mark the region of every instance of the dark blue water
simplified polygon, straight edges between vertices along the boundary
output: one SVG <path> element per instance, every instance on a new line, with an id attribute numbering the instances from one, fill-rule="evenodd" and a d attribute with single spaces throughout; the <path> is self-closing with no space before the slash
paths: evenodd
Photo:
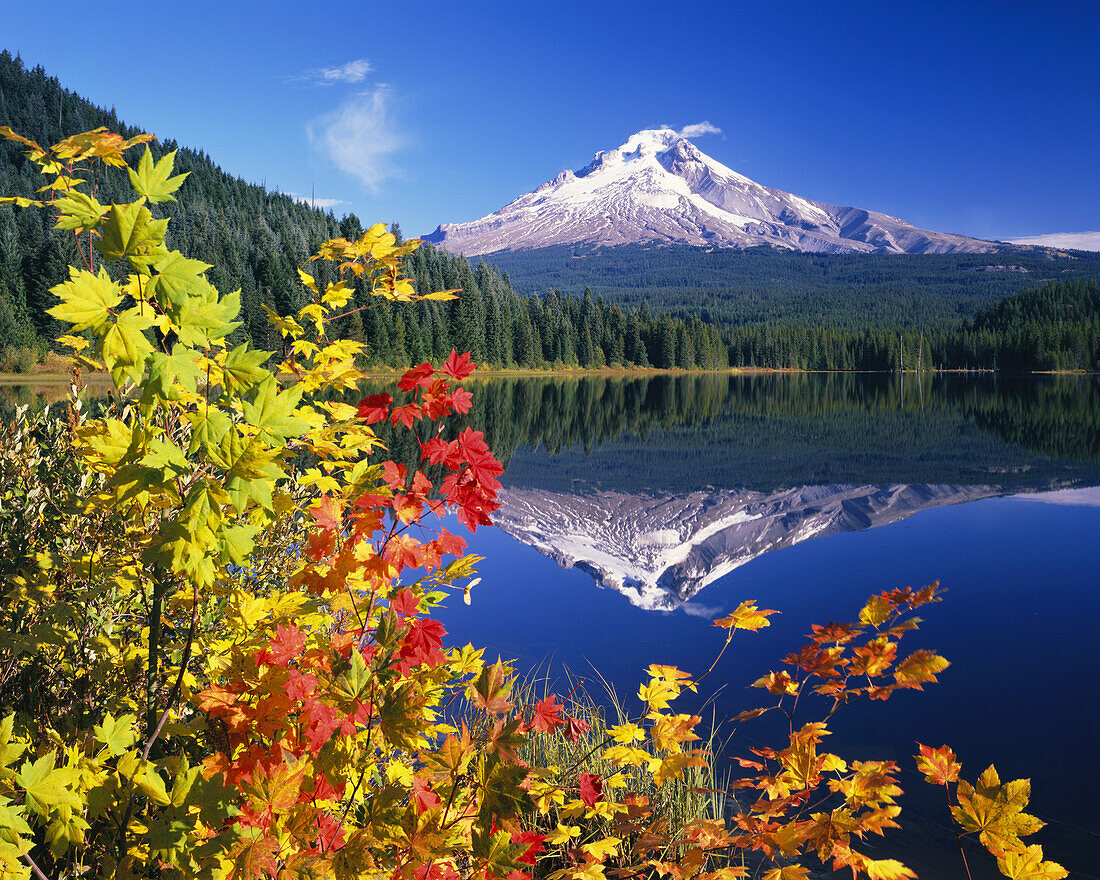
<path id="1" fill-rule="evenodd" d="M 1094 483 L 1091 458 L 1018 442 L 1034 413 L 1011 418 L 1013 434 L 991 432 L 964 414 L 955 415 L 962 456 L 971 448 L 984 450 L 974 481 L 992 482 L 988 448 L 972 441 L 974 432 L 1029 462 L 1013 467 L 1038 485 L 1005 485 L 1003 496 L 920 511 L 892 524 L 818 537 L 761 555 L 702 590 L 676 611 L 643 611 L 578 569 L 564 569 L 546 555 L 496 529 L 484 528 L 469 538 L 471 550 L 485 557 L 470 608 L 457 601 L 441 612 L 453 643 L 486 646 L 524 670 L 548 667 L 591 679 L 593 693 L 601 688 L 596 671 L 637 709 L 636 690 L 649 662 L 668 663 L 698 675 L 710 665 L 725 635 L 711 623 L 747 598 L 781 612 L 771 627 L 757 634 L 739 633 L 703 688 L 720 725 L 744 708 L 759 705 L 760 691 L 745 687 L 802 644 L 813 623 L 853 619 L 871 592 L 939 580 L 946 589 L 943 602 L 922 608 L 922 629 L 905 637 L 903 649 L 933 648 L 952 661 L 939 684 L 897 694 L 885 703 L 853 705 L 833 718 L 830 748 L 850 759 L 893 759 L 903 766 L 902 826 L 924 834 L 908 846 L 876 842 L 876 857 L 900 856 L 926 877 L 964 877 L 961 861 L 949 850 L 942 793 L 925 784 L 914 770 L 915 741 L 954 747 L 970 780 L 992 762 L 1005 778 L 1032 778 L 1031 810 L 1050 824 L 1032 840 L 1079 877 L 1100 876 L 1100 808 L 1094 790 L 1100 774 L 1092 739 L 1100 725 L 1100 668 L 1096 661 L 1100 615 L 1100 493 L 1079 488 Z M 584 494 L 599 458 L 638 457 L 619 464 L 635 483 L 667 484 L 653 469 L 670 434 L 658 431 L 645 438 L 629 432 L 586 453 L 575 445 L 554 454 L 519 446 L 511 452 L 526 489 L 541 482 Z M 737 729 L 729 750 L 740 754 L 755 744 L 780 742 L 778 729 L 749 721 Z M 1046 495 L 1047 501 L 1007 494 L 1070 484 L 1078 490 Z M 715 423 L 711 418 L 699 426 L 699 443 L 714 447 Z M 680 426 L 675 448 L 689 448 L 692 429 Z M 835 430 L 823 422 L 821 432 L 835 458 Z M 929 482 L 936 464 L 923 456 L 921 478 Z M 957 481 L 964 469 L 954 460 L 945 478 Z M 722 457 L 737 456 L 736 441 L 721 446 Z M 987 867 L 971 865 L 975 877 L 998 875 Z M 941 424 L 936 427 L 937 445 L 953 432 Z M 864 464 L 865 482 L 876 483 L 874 465 Z M 770 470 L 765 489 L 785 481 Z M 928 450 L 914 447 L 914 461 Z M 857 417 L 875 419 L 874 409 Z"/>

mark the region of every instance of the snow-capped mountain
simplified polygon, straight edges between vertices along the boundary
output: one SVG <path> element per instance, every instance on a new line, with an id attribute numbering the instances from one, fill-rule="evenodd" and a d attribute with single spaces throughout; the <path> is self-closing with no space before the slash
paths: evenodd
<path id="1" fill-rule="evenodd" d="M 760 185 L 708 156 L 672 129 L 639 131 L 617 149 L 597 153 L 591 164 L 575 172 L 568 170 L 492 214 L 468 223 L 444 224 L 424 238 L 467 256 L 510 250 L 523 250 L 559 245 L 609 246 L 648 242 L 742 248 L 763 245 L 813 252 L 943 253 L 1012 250 L 1012 246 L 956 235 L 922 230 L 897 217 L 852 207 L 840 207 Z"/>
<path id="2" fill-rule="evenodd" d="M 590 574 L 600 586 L 620 591 L 633 605 L 650 610 L 675 610 L 709 584 L 764 553 L 827 534 L 866 529 L 895 522 L 925 509 L 1005 494 L 1005 489 L 994 486 L 910 485 L 802 486 L 770 494 L 747 490 L 696 491 L 677 495 L 632 494 L 596 488 L 571 493 L 508 486 L 500 492 L 501 507 L 493 516 L 495 526 L 568 568 L 576 567 Z"/>

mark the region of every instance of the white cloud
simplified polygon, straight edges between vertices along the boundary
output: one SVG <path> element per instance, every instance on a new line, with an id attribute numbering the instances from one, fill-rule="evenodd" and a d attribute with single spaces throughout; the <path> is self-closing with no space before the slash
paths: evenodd
<path id="1" fill-rule="evenodd" d="M 358 94 L 346 101 L 333 112 L 313 121 L 307 129 L 311 142 L 325 153 L 337 168 L 358 178 L 369 189 L 376 189 L 380 182 L 398 174 L 398 170 L 389 157 L 403 145 L 406 139 L 394 129 L 389 110 L 390 89 L 382 83 L 371 91 Z"/>
<path id="2" fill-rule="evenodd" d="M 1100 251 L 1100 231 L 1089 231 L 1089 232 L 1045 234 L 1041 235 L 1012 239 L 1011 243 L 1022 244 L 1039 245 L 1048 247 L 1074 249 L 1094 251 Z"/>
<path id="3" fill-rule="evenodd" d="M 362 82 L 373 69 L 371 64 L 365 59 L 357 59 L 336 67 L 313 69 L 290 79 L 291 82 L 302 82 L 314 85 L 332 85 L 340 83 L 352 84 Z"/>
<path id="4" fill-rule="evenodd" d="M 313 206 L 322 210 L 335 207 L 340 205 L 347 204 L 345 200 L 333 198 L 316 198 L 293 192 L 286 192 L 285 195 L 305 204 Z"/>
<path id="5" fill-rule="evenodd" d="M 683 138 L 693 138 L 708 134 L 721 134 L 722 130 L 708 121 L 703 121 L 687 125 L 678 132 Z"/>
<path id="6" fill-rule="evenodd" d="M 700 604 L 693 604 L 687 603 L 681 606 L 681 610 L 689 616 L 703 618 L 712 620 L 717 618 L 723 610 L 722 606 L 708 606 Z"/>

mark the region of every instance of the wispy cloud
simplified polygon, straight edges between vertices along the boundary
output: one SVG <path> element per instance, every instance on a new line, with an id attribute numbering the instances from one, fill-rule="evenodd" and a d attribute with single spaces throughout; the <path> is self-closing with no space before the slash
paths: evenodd
<path id="1" fill-rule="evenodd" d="M 708 121 L 703 121 L 687 125 L 678 132 L 683 138 L 693 138 L 708 134 L 721 134 L 722 130 Z"/>
<path id="2" fill-rule="evenodd" d="M 710 619 L 714 619 L 720 615 L 723 609 L 721 606 L 709 606 L 698 604 L 693 605 L 688 603 L 681 606 L 681 610 L 689 616 Z"/>
<path id="3" fill-rule="evenodd" d="M 391 91 L 387 85 L 381 83 L 372 90 L 355 95 L 332 112 L 321 117 L 309 125 L 307 131 L 312 144 L 324 152 L 337 168 L 358 178 L 367 188 L 374 190 L 383 180 L 398 175 L 398 170 L 389 157 L 406 143 L 404 138 L 395 128 L 390 114 Z"/>
<path id="4" fill-rule="evenodd" d="M 1100 251 L 1100 230 L 1074 233 L 1055 233 L 1012 239 L 1012 243 L 1038 245 L 1049 247 L 1096 251 Z"/>
<path id="5" fill-rule="evenodd" d="M 287 192 L 284 194 L 298 201 L 323 210 L 348 203 L 345 200 L 333 198 L 317 198 L 293 192 Z"/>
<path id="6" fill-rule="evenodd" d="M 362 82 L 373 68 L 367 59 L 356 59 L 339 66 L 313 69 L 297 76 L 291 77 L 288 81 L 319 86 L 325 86 L 339 84 L 353 84 Z"/>

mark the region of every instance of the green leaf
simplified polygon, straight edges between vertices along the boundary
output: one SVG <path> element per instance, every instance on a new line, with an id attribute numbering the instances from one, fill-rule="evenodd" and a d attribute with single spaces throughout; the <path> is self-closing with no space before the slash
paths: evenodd
<path id="1" fill-rule="evenodd" d="M 179 327 L 178 335 L 181 343 L 196 348 L 206 349 L 213 341 L 224 337 L 240 326 L 240 322 L 234 321 L 240 312 L 240 291 L 238 290 L 219 298 L 217 290 L 204 281 L 205 286 L 201 293 L 191 295 L 179 308 L 177 323 Z"/>
<path id="2" fill-rule="evenodd" d="M 142 458 L 140 463 L 143 467 L 162 472 L 168 478 L 187 475 L 191 470 L 191 464 L 180 448 L 160 438 L 156 438 L 149 443 L 149 452 Z"/>
<path id="3" fill-rule="evenodd" d="M 140 384 L 144 369 L 145 360 L 153 351 L 152 345 L 142 332 L 152 326 L 152 322 L 148 306 L 143 307 L 138 306 L 120 313 L 114 323 L 109 324 L 101 342 L 101 354 L 105 365 L 116 377 L 116 385 L 121 376 L 129 376 L 135 383 Z"/>
<path id="4" fill-rule="evenodd" d="M 50 850 L 55 859 L 60 858 L 66 853 L 71 846 L 83 844 L 85 839 L 84 832 L 90 829 L 90 825 L 79 813 L 75 813 L 69 809 L 63 809 L 57 813 L 47 829 L 46 836 L 50 846 Z"/>
<path id="5" fill-rule="evenodd" d="M 95 228 L 108 209 L 94 198 L 78 190 L 73 189 L 68 191 L 65 196 L 57 199 L 53 203 L 53 207 L 61 213 L 53 228 L 87 231 Z"/>
<path id="6" fill-rule="evenodd" d="M 130 256 L 148 256 L 157 246 L 162 246 L 168 223 L 167 219 L 155 221 L 143 202 L 139 201 L 125 205 L 111 205 L 107 219 L 101 230 L 102 237 L 94 246 L 105 259 L 118 260 Z"/>
<path id="7" fill-rule="evenodd" d="M 256 535 L 262 530 L 259 525 L 244 523 L 224 529 L 221 534 L 221 552 L 223 561 L 229 561 L 240 566 L 248 565 L 251 554 L 254 548 Z"/>
<path id="8" fill-rule="evenodd" d="M 27 808 L 43 816 L 47 815 L 50 807 L 66 806 L 77 809 L 81 806 L 80 798 L 68 788 L 78 778 L 75 770 L 68 768 L 54 769 L 56 753 L 50 752 L 33 763 L 25 761 L 15 778 L 17 785 L 25 791 Z"/>
<path id="9" fill-rule="evenodd" d="M 167 201 L 176 201 L 172 194 L 178 189 L 190 172 L 172 176 L 176 151 L 166 154 L 154 166 L 150 149 L 146 145 L 146 149 L 140 161 L 136 172 L 128 168 L 131 185 L 138 194 L 147 198 L 150 203 L 156 204 Z"/>
<path id="10" fill-rule="evenodd" d="M 122 302 L 122 292 L 101 266 L 97 275 L 70 266 L 70 280 L 50 289 L 63 302 L 46 311 L 52 317 L 74 324 L 74 330 L 91 328 L 98 334 L 110 319 L 111 311 Z"/>
<path id="11" fill-rule="evenodd" d="M 157 543 L 149 547 L 148 554 L 154 563 L 164 566 L 202 589 L 213 585 L 217 569 L 211 554 L 214 536 L 209 529 L 203 528 L 192 531 L 180 520 L 163 523 L 157 534 Z"/>
<path id="12" fill-rule="evenodd" d="M 26 745 L 13 736 L 13 730 L 15 715 L 11 714 L 0 720 L 0 767 L 8 767 L 23 754 L 26 749 Z"/>
<path id="13" fill-rule="evenodd" d="M 149 374 L 144 385 L 142 403 L 149 407 L 158 400 L 163 401 L 174 401 L 179 399 L 181 388 L 194 393 L 197 388 L 197 380 L 202 372 L 192 352 L 184 346 L 176 344 L 171 355 L 155 350 L 149 357 Z"/>
<path id="14" fill-rule="evenodd" d="M 244 391 L 260 383 L 266 377 L 270 375 L 269 371 L 260 366 L 270 357 L 270 352 L 249 350 L 246 343 L 242 343 L 227 354 L 224 369 L 224 385 L 227 391 Z"/>
<path id="15" fill-rule="evenodd" d="M 358 699 L 370 682 L 371 675 L 362 656 L 358 650 L 351 650 L 350 666 L 335 682 L 334 689 L 337 694 L 349 700 Z"/>
<path id="16" fill-rule="evenodd" d="M 0 807 L 0 837 L 11 843 L 15 843 L 15 836 L 25 835 L 29 837 L 34 833 L 20 812 L 19 807 L 6 804 Z"/>
<path id="17" fill-rule="evenodd" d="M 179 519 L 191 533 L 195 533 L 204 528 L 212 534 L 221 527 L 222 519 L 220 502 L 210 480 L 204 479 L 197 482 L 188 494 L 183 511 Z M 224 502 L 229 501 L 226 496 Z"/>
<path id="18" fill-rule="evenodd" d="M 231 426 L 231 421 L 228 415 L 219 409 L 215 408 L 208 408 L 188 414 L 188 418 L 192 427 L 191 439 L 187 453 L 191 455 L 201 448 L 205 451 L 208 457 L 215 455 Z"/>
<path id="19" fill-rule="evenodd" d="M 179 309 L 195 291 L 203 291 L 210 286 L 202 274 L 213 266 L 202 261 L 186 258 L 178 250 L 161 254 L 157 254 L 148 260 L 136 262 L 145 264 L 156 272 L 151 277 L 147 288 L 150 296 L 156 296 L 162 307 L 167 309 L 169 304 Z"/>
<path id="20" fill-rule="evenodd" d="M 129 714 L 124 715 L 117 719 L 108 714 L 100 725 L 93 727 L 93 732 L 97 741 L 103 745 L 111 756 L 117 757 L 133 746 L 137 739 L 136 716 Z"/>
<path id="21" fill-rule="evenodd" d="M 202 765 L 191 768 L 185 755 L 182 756 L 173 781 L 173 786 L 170 794 L 172 805 L 177 808 L 182 808 L 187 805 L 188 795 L 202 771 Z"/>
<path id="22" fill-rule="evenodd" d="M 282 446 L 288 438 L 300 436 L 309 427 L 309 423 L 294 413 L 302 395 L 302 389 L 296 385 L 279 393 L 277 381 L 271 376 L 259 384 L 253 401 L 244 403 L 243 413 L 247 423 L 261 430 L 259 437 Z"/>

